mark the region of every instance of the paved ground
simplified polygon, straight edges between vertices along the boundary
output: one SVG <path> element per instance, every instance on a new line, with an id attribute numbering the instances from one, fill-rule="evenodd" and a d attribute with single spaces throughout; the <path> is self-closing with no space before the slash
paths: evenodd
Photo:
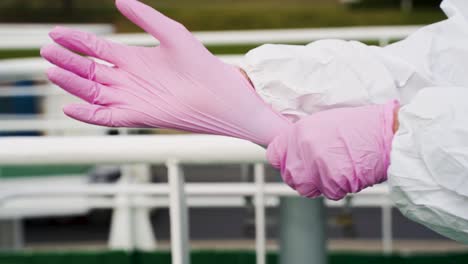
<path id="1" fill-rule="evenodd" d="M 468 251 L 468 245 L 463 245 L 455 242 L 434 240 L 429 241 L 421 240 L 394 240 L 394 251 L 402 253 L 414 253 L 418 252 L 429 253 L 438 253 Z M 254 240 L 196 240 L 191 242 L 191 248 L 197 250 L 211 250 L 215 249 L 242 250 L 254 250 L 255 244 Z M 329 250 L 334 251 L 381 252 L 381 240 L 330 240 L 328 246 Z M 88 243 L 80 243 L 42 244 L 28 244 L 25 249 L 37 251 L 64 250 L 102 250 L 107 248 L 105 244 L 98 242 L 90 242 Z M 159 248 L 163 250 L 170 250 L 170 245 L 169 241 L 165 240 L 159 242 Z M 277 250 L 278 246 L 276 240 L 268 240 L 268 250 Z"/>

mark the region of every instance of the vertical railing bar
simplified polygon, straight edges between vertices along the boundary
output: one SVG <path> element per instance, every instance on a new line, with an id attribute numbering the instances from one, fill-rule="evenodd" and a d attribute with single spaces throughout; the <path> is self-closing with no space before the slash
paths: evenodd
<path id="1" fill-rule="evenodd" d="M 256 264 L 266 264 L 266 235 L 265 212 L 265 197 L 264 193 L 265 171 L 264 164 L 260 163 L 256 163 L 254 167 L 254 173 L 256 190 L 255 195 L 255 221 L 256 243 Z"/>
<path id="2" fill-rule="evenodd" d="M 135 239 L 133 230 L 134 226 L 133 221 L 133 208 L 130 203 L 130 195 L 125 192 L 131 181 L 132 169 L 131 165 L 121 165 L 121 176 L 118 182 L 119 190 L 114 197 L 114 204 L 112 215 L 110 236 L 109 241 L 109 245 L 111 249 L 121 249 L 130 251 L 135 249 Z"/>
<path id="3" fill-rule="evenodd" d="M 14 244 L 13 247 L 15 250 L 19 250 L 23 249 L 24 245 L 24 226 L 23 219 L 21 218 L 16 218 L 14 219 L 13 220 L 14 236 L 13 240 Z"/>
<path id="4" fill-rule="evenodd" d="M 171 244 L 172 264 L 190 264 L 189 240 L 188 215 L 184 183 L 184 177 L 183 172 L 178 161 L 174 160 L 169 160 L 166 164 L 168 171 L 168 180 L 170 191 L 169 195 L 170 217 L 171 225 L 170 223 L 171 233 Z"/>
<path id="5" fill-rule="evenodd" d="M 135 243 L 135 250 L 153 251 L 156 247 L 155 233 L 152 228 L 150 215 L 151 209 L 146 206 L 137 206 L 138 201 L 149 197 L 145 195 L 136 194 L 132 194 L 133 218 L 133 228 Z M 134 170 L 133 179 L 135 183 L 148 185 L 151 184 L 150 181 L 151 173 L 149 164 L 133 164 L 133 172 Z"/>
<path id="6" fill-rule="evenodd" d="M 391 254 L 393 250 L 392 231 L 392 208 L 388 201 L 384 201 L 386 202 L 382 205 L 382 246 L 384 254 Z"/>

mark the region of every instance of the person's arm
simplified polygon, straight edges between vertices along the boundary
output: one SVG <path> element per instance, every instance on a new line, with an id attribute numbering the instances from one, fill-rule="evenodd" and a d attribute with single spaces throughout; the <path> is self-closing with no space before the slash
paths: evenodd
<path id="1" fill-rule="evenodd" d="M 400 107 L 396 107 L 394 110 L 393 125 L 393 132 L 396 133 L 397 129 L 398 131 L 399 125 L 398 114 Z M 255 89 L 249 77 L 245 71 L 241 68 L 239 68 L 239 70 L 246 80 L 248 80 L 250 84 L 251 83 L 253 88 Z"/>
<path id="2" fill-rule="evenodd" d="M 392 99 L 399 99 L 399 91 L 393 74 L 376 54 L 375 49 L 358 42 L 338 40 L 321 40 L 305 45 L 292 45 L 270 44 L 263 45 L 250 51 L 245 56 L 241 68 L 262 99 L 291 120 L 296 121 L 304 117 L 317 112 L 333 108 L 356 106 L 383 103 Z"/>

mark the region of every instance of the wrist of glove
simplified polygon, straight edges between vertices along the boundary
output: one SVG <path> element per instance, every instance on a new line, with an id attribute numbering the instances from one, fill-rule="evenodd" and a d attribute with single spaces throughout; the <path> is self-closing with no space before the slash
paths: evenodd
<path id="1" fill-rule="evenodd" d="M 340 200 L 349 193 L 355 193 L 365 188 L 387 180 L 387 169 L 390 162 L 389 158 L 395 126 L 395 114 L 399 107 L 398 101 L 392 101 L 385 104 L 348 108 L 341 108 L 320 112 L 305 118 L 290 126 L 274 139 L 267 149 L 267 159 L 272 165 L 280 170 L 283 180 L 302 196 L 312 198 L 322 195 L 333 200 Z"/>

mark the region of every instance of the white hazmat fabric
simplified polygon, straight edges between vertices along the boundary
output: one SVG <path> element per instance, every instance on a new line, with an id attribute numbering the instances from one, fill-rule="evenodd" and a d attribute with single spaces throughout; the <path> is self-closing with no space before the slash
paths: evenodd
<path id="1" fill-rule="evenodd" d="M 399 113 L 400 127 L 393 142 L 391 156 L 391 164 L 388 171 L 388 180 L 392 190 L 391 195 L 393 201 L 403 214 L 414 221 L 424 224 L 437 232 L 460 242 L 468 243 L 468 106 L 467 102 L 468 92 L 467 87 L 446 87 L 442 89 L 436 87 L 425 89 L 417 94 L 411 103 L 401 109 Z"/>
<path id="2" fill-rule="evenodd" d="M 401 126 L 394 138 L 388 178 L 392 191 L 392 199 L 404 215 L 448 237 L 468 244 L 468 0 L 446 0 L 440 5 L 449 18 L 445 20 L 422 28 L 406 39 L 385 47 L 368 46 L 357 41 L 321 40 L 304 46 L 296 45 L 263 45 L 246 54 L 242 67 L 249 76 L 259 95 L 275 109 L 294 121 L 316 112 L 332 108 L 379 103 L 398 98 L 403 106 L 399 114 Z"/>

